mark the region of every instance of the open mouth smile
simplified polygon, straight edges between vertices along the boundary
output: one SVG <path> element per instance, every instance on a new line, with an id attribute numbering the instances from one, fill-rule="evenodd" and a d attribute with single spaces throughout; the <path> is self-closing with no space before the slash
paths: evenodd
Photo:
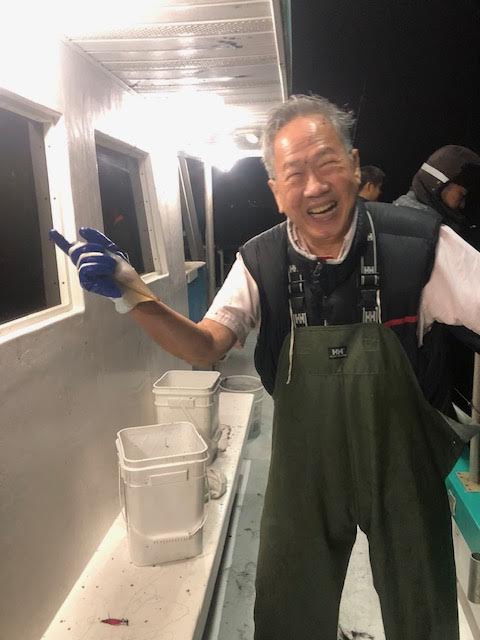
<path id="1" fill-rule="evenodd" d="M 308 215 L 317 218 L 319 218 L 331 212 L 335 209 L 337 202 L 331 202 L 327 204 L 320 207 L 316 207 L 311 209 L 307 211 Z"/>

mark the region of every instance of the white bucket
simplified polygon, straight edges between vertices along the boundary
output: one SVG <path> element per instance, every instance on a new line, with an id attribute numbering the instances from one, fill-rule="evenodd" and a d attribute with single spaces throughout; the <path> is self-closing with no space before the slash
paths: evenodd
<path id="1" fill-rule="evenodd" d="M 172 370 L 167 372 L 154 383 L 153 389 L 156 418 L 159 423 L 166 422 L 187 421 L 193 423 L 200 434 L 207 444 L 209 451 L 207 464 L 211 464 L 216 455 L 219 432 L 218 405 L 218 391 L 220 380 L 220 373 L 215 371 Z"/>
<path id="2" fill-rule="evenodd" d="M 191 423 L 179 422 L 121 429 L 117 434 L 116 444 L 119 464 L 119 492 L 128 534 L 130 554 L 133 563 L 138 566 L 152 565 L 192 557 L 202 552 L 203 526 L 206 516 L 204 495 L 206 461 L 208 456 L 207 445 Z"/>
<path id="3" fill-rule="evenodd" d="M 254 394 L 253 414 L 252 424 L 249 435 L 249 439 L 257 437 L 260 433 L 262 418 L 262 403 L 264 392 L 264 388 L 259 378 L 253 376 L 243 375 L 232 375 L 221 379 L 220 385 L 220 391 L 234 393 L 250 393 Z"/>

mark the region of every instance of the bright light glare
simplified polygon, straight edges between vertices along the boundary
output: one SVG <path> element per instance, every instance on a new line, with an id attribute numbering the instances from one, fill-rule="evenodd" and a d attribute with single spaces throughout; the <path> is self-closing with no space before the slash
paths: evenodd
<path id="1" fill-rule="evenodd" d="M 193 48 L 185 48 L 177 51 L 178 55 L 182 56 L 183 57 L 187 57 L 193 55 L 197 52 L 197 50 Z"/>
<path id="2" fill-rule="evenodd" d="M 227 108 L 220 96 L 210 93 L 197 92 L 191 89 L 185 89 L 167 98 L 159 100 L 162 104 L 162 116 L 167 122 L 171 122 L 171 129 L 174 133 L 187 141 L 198 142 L 207 142 L 219 136 L 230 133 L 237 125 L 234 111 Z"/>
<path id="3" fill-rule="evenodd" d="M 240 109 L 226 105 L 221 97 L 216 94 L 195 91 L 194 89 L 185 89 L 167 98 L 159 99 L 150 99 L 150 103 L 161 104 L 159 111 L 169 139 L 162 142 L 175 148 L 203 159 L 223 171 L 229 171 L 237 160 L 241 157 L 241 153 L 233 142 L 233 131 L 244 123 L 246 114 Z"/>
<path id="4" fill-rule="evenodd" d="M 242 155 L 239 149 L 235 146 L 230 138 L 219 141 L 217 144 L 209 145 L 205 146 L 202 157 L 210 164 L 223 172 L 227 172 L 230 171 Z"/>
<path id="5" fill-rule="evenodd" d="M 32 7 L 32 12 L 26 12 L 25 7 L 20 3 L 12 3 L 0 22 L 0 86 L 7 88 L 16 93 L 28 96 L 34 101 L 45 104 L 55 106 L 56 102 L 55 88 L 59 86 L 60 80 L 60 41 L 52 26 L 42 20 L 40 7 L 42 3 L 38 3 Z"/>
<path id="6" fill-rule="evenodd" d="M 31 30 L 38 30 L 41 24 L 41 31 L 47 30 L 52 33 L 73 37 L 76 35 L 100 33 L 104 30 L 131 27 L 136 24 L 142 24 L 155 19 L 159 6 L 171 4 L 171 0 L 137 0 L 133 3 L 125 0 L 84 0 L 77 2 L 70 0 L 44 0 L 40 2 L 36 0 L 19 0 L 10 4 L 8 11 L 2 18 L 2 26 L 6 28 L 18 23 L 23 37 L 26 28 L 31 24 Z"/>
<path id="7" fill-rule="evenodd" d="M 9 10 L 0 23 L 0 50 L 8 51 L 10 45 L 17 47 L 19 37 L 30 46 L 24 47 L 24 56 L 8 66 L 8 74 L 23 78 L 31 67 L 32 51 L 37 62 L 42 60 L 45 69 L 61 69 L 56 59 L 60 36 L 92 36 L 106 30 L 132 26 L 153 20 L 160 5 L 172 4 L 170 0 L 138 0 L 134 2 L 122 0 L 84 0 L 80 3 L 69 0 L 18 0 L 10 5 Z M 150 132 L 151 122 L 158 122 L 159 117 L 166 134 L 162 143 L 173 149 L 185 151 L 206 159 L 215 166 L 227 170 L 235 163 L 240 153 L 233 143 L 232 133 L 237 129 L 248 127 L 248 112 L 243 109 L 226 105 L 221 97 L 213 93 L 181 87 L 175 94 L 161 99 L 149 98 L 150 106 L 145 108 L 155 117 L 136 118 L 133 122 L 145 121 L 145 140 Z M 117 135 L 117 131 L 124 131 L 127 115 L 138 108 L 125 104 L 121 114 L 105 114 L 105 122 L 96 123 L 99 128 Z M 182 78 L 176 83 L 200 84 L 211 82 L 223 83 L 231 79 L 227 76 L 219 78 Z M 29 78 L 29 85 L 38 84 L 37 95 L 41 95 L 43 84 L 42 74 L 35 74 L 34 78 Z M 185 38 L 185 54 L 192 52 L 193 39 Z M 7 76 L 4 81 L 6 86 L 16 86 L 14 81 Z M 5 74 L 0 66 L 0 81 Z"/>
<path id="8" fill-rule="evenodd" d="M 255 134 L 251 132 L 248 133 L 244 135 L 248 143 L 249 142 L 251 144 L 257 144 L 259 141 L 259 137 Z"/>

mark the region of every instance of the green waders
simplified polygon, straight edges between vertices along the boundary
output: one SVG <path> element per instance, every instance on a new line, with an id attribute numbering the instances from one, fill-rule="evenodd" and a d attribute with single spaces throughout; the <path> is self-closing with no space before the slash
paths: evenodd
<path id="1" fill-rule="evenodd" d="M 340 599 L 357 525 L 368 535 L 374 584 L 380 599 L 387 640 L 459 640 L 456 583 L 451 528 L 451 518 L 444 481 L 465 445 L 424 398 L 407 357 L 394 332 L 378 323 L 335 326 L 318 326 L 295 329 L 291 381 L 287 384 L 289 361 L 289 338 L 285 340 L 280 358 L 274 395 L 275 405 L 271 465 L 262 521 L 255 612 L 255 640 L 336 640 Z"/>

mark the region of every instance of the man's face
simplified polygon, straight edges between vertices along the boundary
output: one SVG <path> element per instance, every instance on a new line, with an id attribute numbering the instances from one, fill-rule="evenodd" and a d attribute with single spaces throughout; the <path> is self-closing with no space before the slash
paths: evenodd
<path id="1" fill-rule="evenodd" d="M 441 191 L 440 195 L 442 200 L 450 209 L 457 210 L 463 210 L 465 206 L 465 201 L 467 193 L 466 188 L 462 186 L 455 183 L 451 182 Z"/>
<path id="2" fill-rule="evenodd" d="M 344 236 L 349 227 L 353 213 L 360 179 L 358 152 L 354 150 L 348 153 L 331 123 L 321 115 L 310 115 L 295 118 L 278 131 L 273 144 L 275 179 L 268 182 L 274 194 L 279 210 L 292 220 L 308 245 L 309 250 L 319 256 L 328 255 L 337 256 L 341 247 Z"/>

